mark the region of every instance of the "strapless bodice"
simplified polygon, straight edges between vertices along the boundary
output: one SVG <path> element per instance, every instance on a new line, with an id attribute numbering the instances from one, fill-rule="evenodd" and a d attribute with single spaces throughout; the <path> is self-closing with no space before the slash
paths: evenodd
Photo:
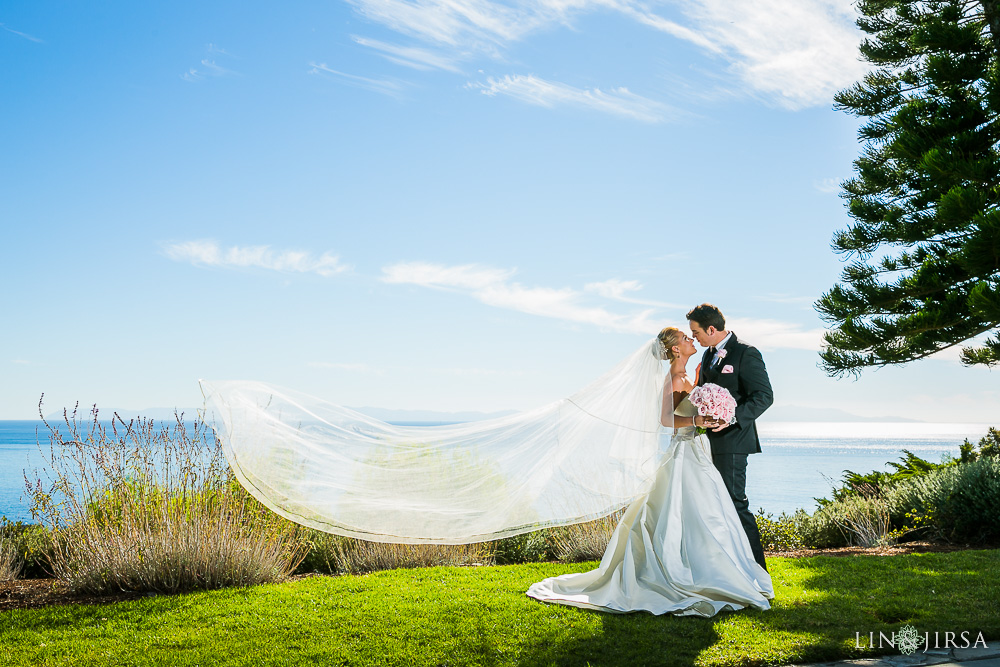
<path id="1" fill-rule="evenodd" d="M 682 417 L 691 417 L 698 414 L 697 408 L 691 402 L 687 396 L 685 396 L 675 409 L 673 414 Z"/>
<path id="2" fill-rule="evenodd" d="M 673 413 L 676 417 L 683 417 L 687 418 L 696 416 L 699 413 L 697 407 L 693 405 L 686 395 L 678 404 Z M 697 428 L 693 426 L 684 426 L 674 430 L 674 438 L 687 439 L 693 438 L 697 433 Z"/>

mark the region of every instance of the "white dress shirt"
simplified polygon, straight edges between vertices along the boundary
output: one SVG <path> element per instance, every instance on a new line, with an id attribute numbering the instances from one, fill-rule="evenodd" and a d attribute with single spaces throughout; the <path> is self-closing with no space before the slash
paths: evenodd
<path id="1" fill-rule="evenodd" d="M 726 344 L 732 336 L 732 332 L 729 332 L 725 338 L 715 347 L 715 352 L 713 357 L 712 362 L 710 367 L 714 367 L 718 362 L 720 358 L 719 352 L 723 349 Z"/>

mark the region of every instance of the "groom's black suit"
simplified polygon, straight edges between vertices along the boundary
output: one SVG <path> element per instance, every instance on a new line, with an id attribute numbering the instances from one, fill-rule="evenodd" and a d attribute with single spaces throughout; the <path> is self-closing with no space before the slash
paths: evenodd
<path id="1" fill-rule="evenodd" d="M 765 562 L 759 531 L 745 492 L 747 455 L 761 452 L 755 421 L 773 402 L 773 395 L 766 369 L 761 354 L 755 347 L 739 341 L 733 333 L 724 346 L 725 356 L 712 363 L 716 353 L 709 347 L 703 355 L 698 384 L 714 383 L 727 389 L 737 402 L 736 423 L 719 432 L 707 431 L 714 463 L 719 471 L 731 496 L 749 541 L 755 560 L 764 568 Z"/>

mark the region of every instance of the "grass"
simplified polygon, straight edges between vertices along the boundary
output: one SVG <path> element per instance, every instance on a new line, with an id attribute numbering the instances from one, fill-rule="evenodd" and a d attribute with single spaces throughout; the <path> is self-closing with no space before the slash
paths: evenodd
<path id="1" fill-rule="evenodd" d="M 1000 550 L 986 550 L 892 556 L 821 557 L 769 560 L 778 600 L 769 612 L 740 611 L 709 619 L 607 614 L 539 603 L 523 595 L 528 586 L 541 578 L 596 567 L 596 562 L 577 564 L 546 563 L 474 568 L 450 567 L 385 571 L 360 576 L 314 577 L 288 583 L 159 597 L 101 606 L 64 606 L 0 612 L 0 665 L 418 665 L 771 665 L 861 657 L 880 653 L 855 648 L 855 633 L 894 632 L 908 622 L 922 632 L 969 630 L 990 639 L 1000 638 Z"/>

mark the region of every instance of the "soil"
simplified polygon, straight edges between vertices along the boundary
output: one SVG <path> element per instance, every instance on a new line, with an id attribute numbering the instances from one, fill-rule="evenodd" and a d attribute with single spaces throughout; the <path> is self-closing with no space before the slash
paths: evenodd
<path id="1" fill-rule="evenodd" d="M 846 547 L 822 549 L 802 549 L 787 551 L 766 552 L 767 557 L 789 557 L 793 558 L 819 556 L 833 556 L 837 557 L 859 555 L 888 556 L 918 553 L 941 553 L 972 549 L 984 549 L 997 548 L 998 545 L 981 545 L 975 546 L 964 544 L 949 544 L 929 542 L 916 542 L 902 543 L 894 546 L 865 548 L 861 547 Z"/>
<path id="2" fill-rule="evenodd" d="M 19 579 L 11 581 L 0 581 L 0 612 L 13 609 L 24 609 L 67 604 L 105 604 L 146 597 L 150 594 L 137 592 L 125 592 L 104 596 L 73 596 L 56 579 L 46 579 Z"/>
<path id="3" fill-rule="evenodd" d="M 98 596 L 70 594 L 59 581 L 50 579 L 22 579 L 10 581 L 0 581 L 0 612 L 16 609 L 26 609 L 60 605 L 112 604 L 118 602 L 156 596 L 156 593 L 122 592 L 111 595 Z M 793 558 L 823 556 L 833 556 L 838 557 L 859 555 L 888 556 L 917 553 L 948 552 L 970 549 L 996 548 L 1000 545 L 982 545 L 976 546 L 953 544 L 941 544 L 929 542 L 912 542 L 889 547 L 878 547 L 872 548 L 850 547 L 827 549 L 804 549 L 780 552 L 766 552 L 767 557 L 789 557 Z M 296 575 L 293 580 L 317 575 Z"/>

